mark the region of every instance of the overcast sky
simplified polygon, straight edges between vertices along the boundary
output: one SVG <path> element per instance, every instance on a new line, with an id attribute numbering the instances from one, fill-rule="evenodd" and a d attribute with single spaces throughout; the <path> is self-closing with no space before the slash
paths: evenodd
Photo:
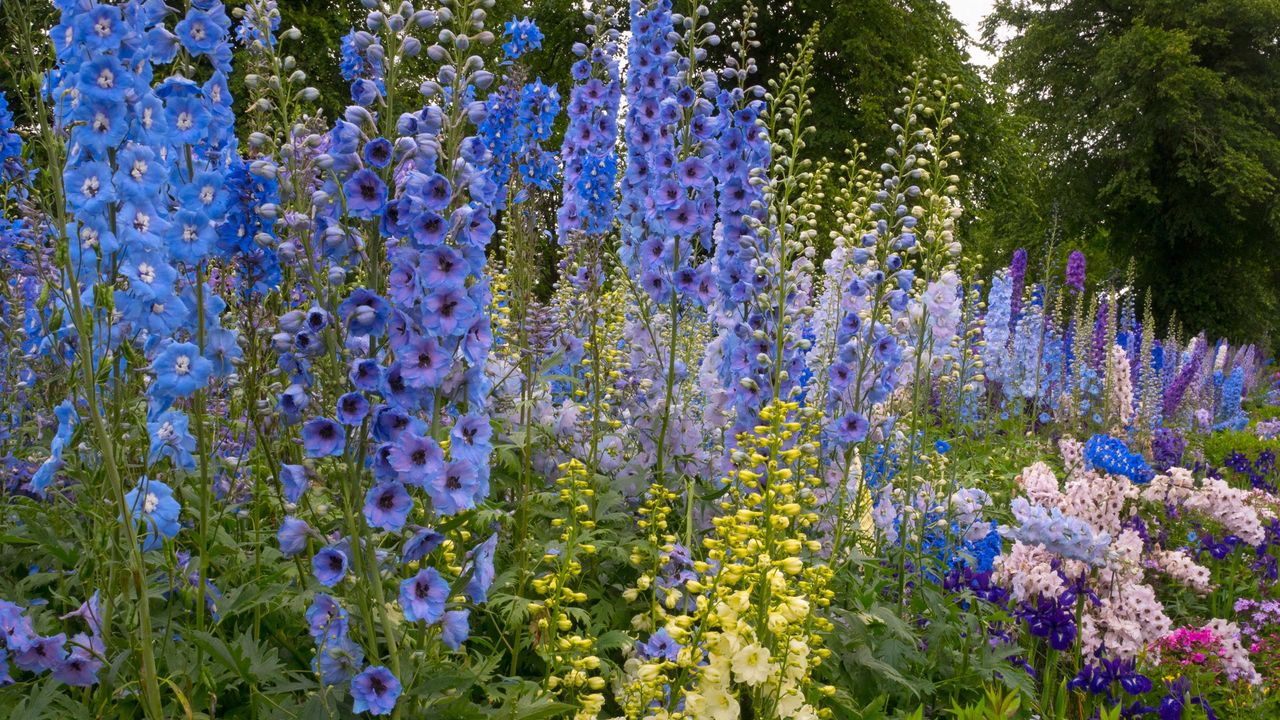
<path id="1" fill-rule="evenodd" d="M 991 8 L 994 0 L 947 0 L 954 14 L 965 26 L 971 36 L 976 39 L 980 36 L 979 24 Z M 982 65 L 988 65 L 994 60 L 989 55 L 974 48 L 972 54 L 975 62 Z"/>

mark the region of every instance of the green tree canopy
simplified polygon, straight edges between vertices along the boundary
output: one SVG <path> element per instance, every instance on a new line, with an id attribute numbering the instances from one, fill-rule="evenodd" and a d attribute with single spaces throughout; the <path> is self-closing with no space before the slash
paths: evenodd
<path id="1" fill-rule="evenodd" d="M 1049 0 L 1000 0 L 983 30 L 1002 50 L 994 77 L 1013 89 L 1017 110 L 1031 119 L 1027 131 L 1045 152 L 1050 174 L 1045 188 L 1060 209 L 1067 238 L 1107 250 L 1117 264 L 1136 257 L 1140 284 L 1153 288 L 1157 314 L 1167 317 L 1174 309 L 1186 324 L 1241 339 L 1260 339 L 1280 328 L 1280 0 Z"/>

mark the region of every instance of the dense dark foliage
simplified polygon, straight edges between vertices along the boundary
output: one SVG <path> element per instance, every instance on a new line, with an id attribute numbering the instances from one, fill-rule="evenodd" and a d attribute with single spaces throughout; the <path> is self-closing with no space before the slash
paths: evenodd
<path id="1" fill-rule="evenodd" d="M 1190 325 L 1229 335 L 1260 337 L 1280 328 L 1280 111 L 1280 3 L 1275 0 L 1170 2 L 1150 0 L 1122 3 L 1094 0 L 1064 2 L 1014 2 L 1003 0 L 987 23 L 988 37 L 1005 38 L 994 74 L 997 82 L 1016 89 L 1016 110 L 1032 119 L 1026 128 L 1043 149 L 1050 164 L 1048 188 L 1069 234 L 1109 250 L 1118 263 L 1136 257 L 1139 283 L 1160 289 L 1157 311 L 1176 312 Z"/>

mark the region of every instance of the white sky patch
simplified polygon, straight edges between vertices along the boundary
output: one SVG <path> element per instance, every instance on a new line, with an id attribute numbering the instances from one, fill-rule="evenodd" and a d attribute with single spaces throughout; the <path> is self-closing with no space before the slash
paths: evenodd
<path id="1" fill-rule="evenodd" d="M 993 0 L 947 0 L 948 5 L 955 16 L 964 26 L 971 38 L 976 42 L 980 37 L 981 33 L 979 25 L 992 8 Z M 994 63 L 995 57 L 975 46 L 970 46 L 970 52 L 974 63 L 980 66 L 988 67 Z"/>

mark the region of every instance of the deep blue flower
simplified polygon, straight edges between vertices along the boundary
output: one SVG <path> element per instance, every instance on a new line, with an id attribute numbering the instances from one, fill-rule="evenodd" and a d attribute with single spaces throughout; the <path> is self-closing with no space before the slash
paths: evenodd
<path id="1" fill-rule="evenodd" d="M 103 666 L 102 657 L 106 649 L 100 639 L 81 633 L 74 636 L 71 641 L 71 651 L 52 670 L 53 678 L 65 684 L 75 687 L 88 687 L 97 683 L 97 674 Z"/>
<path id="2" fill-rule="evenodd" d="M 399 365 L 400 371 L 406 382 L 413 387 L 420 389 L 436 388 L 442 383 L 449 367 L 450 357 L 435 338 L 428 337 L 419 339 L 409 345 L 404 352 Z"/>
<path id="3" fill-rule="evenodd" d="M 366 392 L 374 392 L 380 387 L 382 380 L 382 368 L 375 360 L 367 358 L 353 361 L 347 377 L 357 389 Z"/>
<path id="4" fill-rule="evenodd" d="M 346 681 L 354 675 L 365 659 L 363 649 L 344 634 L 338 637 L 330 638 L 322 642 L 313 662 L 313 668 L 319 675 L 322 683 L 326 685 L 336 685 Z"/>
<path id="5" fill-rule="evenodd" d="M 168 410 L 148 421 L 147 425 L 150 436 L 150 447 L 148 455 L 148 462 L 153 464 L 165 457 L 170 457 L 175 467 L 188 470 L 194 468 L 196 464 L 193 454 L 196 448 L 196 441 L 189 431 L 189 418 L 182 412 L 175 410 Z"/>
<path id="6" fill-rule="evenodd" d="M 328 546 L 317 552 L 312 561 L 314 575 L 320 584 L 327 587 L 335 585 L 345 577 L 348 565 L 348 560 L 346 554 L 335 546 Z"/>
<path id="7" fill-rule="evenodd" d="M 1086 441 L 1083 453 L 1085 461 L 1091 466 L 1104 472 L 1127 477 L 1136 484 L 1145 484 L 1154 478 L 1155 473 L 1147 463 L 1141 453 L 1131 452 L 1122 440 L 1103 434 L 1096 434 Z"/>
<path id="8" fill-rule="evenodd" d="M 312 603 L 308 608 L 305 615 L 309 628 L 310 635 L 318 641 L 325 638 L 333 638 L 345 636 L 348 628 L 349 614 L 333 597 L 322 593 L 317 593 Z"/>
<path id="9" fill-rule="evenodd" d="M 369 402 L 360 392 L 351 392 L 340 397 L 337 404 L 337 418 L 340 423 L 350 426 L 355 426 L 360 424 L 369 413 Z"/>
<path id="10" fill-rule="evenodd" d="M 183 20 L 174 28 L 178 38 L 186 50 L 193 55 L 211 54 L 226 37 L 226 29 L 216 21 L 210 14 L 200 10 L 191 10 Z"/>
<path id="11" fill-rule="evenodd" d="M 67 656 L 65 634 L 60 634 L 53 636 L 38 636 L 23 650 L 15 652 L 13 656 L 14 664 L 21 669 L 30 672 L 37 673 L 56 669 Z"/>
<path id="12" fill-rule="evenodd" d="M 406 579 L 400 584 L 400 602 L 406 620 L 413 622 L 422 621 L 429 624 L 437 622 L 442 618 L 449 593 L 449 583 L 433 568 L 428 567 L 418 572 L 414 577 Z"/>
<path id="13" fill-rule="evenodd" d="M 281 551 L 286 557 L 291 557 L 300 553 L 306 549 L 307 541 L 311 531 L 310 527 L 305 521 L 289 516 L 283 520 L 277 536 Z"/>
<path id="14" fill-rule="evenodd" d="M 429 476 L 426 480 L 425 488 L 437 513 L 448 516 L 474 508 L 480 483 L 476 466 L 472 463 L 464 460 L 454 460 L 445 465 L 442 472 L 437 472 Z"/>
<path id="15" fill-rule="evenodd" d="M 365 519 L 370 526 L 390 531 L 398 531 L 403 527 L 413 506 L 413 501 L 399 480 L 392 480 L 375 485 L 367 491 L 363 512 Z"/>
<path id="16" fill-rule="evenodd" d="M 403 482 L 419 487 L 425 487 L 430 480 L 442 476 L 444 468 L 444 455 L 438 444 L 432 438 L 409 433 L 403 433 L 398 436 L 388 455 L 389 464 L 396 471 Z"/>
<path id="17" fill-rule="evenodd" d="M 450 453 L 454 458 L 470 460 L 474 462 L 483 462 L 489 455 L 492 449 L 491 441 L 492 435 L 492 430 L 488 416 L 472 413 L 458 419 L 451 431 Z"/>
<path id="18" fill-rule="evenodd" d="M 83 44 L 86 49 L 94 53 L 110 52 L 118 49 L 125 34 L 125 28 L 121 20 L 120 8 L 111 5 L 95 4 L 91 9 L 80 11 L 74 16 L 75 42 Z"/>
<path id="19" fill-rule="evenodd" d="M 281 470 L 280 477 L 283 488 L 283 493 L 286 500 L 291 503 L 297 503 L 309 486 L 310 480 L 308 471 L 303 465 L 283 464 Z"/>
<path id="20" fill-rule="evenodd" d="M 351 692 L 353 699 L 353 712 L 368 712 L 374 715 L 386 715 L 392 712 L 402 691 L 401 684 L 395 676 L 385 666 L 371 666 L 354 677 L 351 682 Z"/>
<path id="21" fill-rule="evenodd" d="M 368 164 L 374 167 L 380 168 L 385 167 L 391 162 L 393 154 L 393 147 L 390 141 L 385 138 L 376 138 L 365 144 L 363 151 L 363 157 Z"/>
<path id="22" fill-rule="evenodd" d="M 345 446 L 345 433 L 341 425 L 329 418 L 319 417 L 311 420 L 304 424 L 302 432 L 303 443 L 307 457 L 316 458 L 327 456 L 342 456 Z"/>
<path id="23" fill-rule="evenodd" d="M 459 649 L 469 636 L 469 610 L 464 608 L 446 612 L 442 618 L 441 637 L 442 642 L 451 649 L 455 650 Z"/>
<path id="24" fill-rule="evenodd" d="M 347 209 L 350 214 L 361 219 L 371 219 L 384 210 L 388 194 L 387 186 L 376 173 L 368 169 L 362 169 L 352 174 L 343 185 L 343 189 L 347 202 Z"/>
<path id="25" fill-rule="evenodd" d="M 498 535 L 494 533 L 485 541 L 468 553 L 469 561 L 468 566 L 471 574 L 470 579 L 466 587 L 466 594 L 475 603 L 486 603 L 488 590 L 496 576 L 494 566 L 494 558 Z"/>
<path id="26" fill-rule="evenodd" d="M 540 48 L 543 40 L 543 35 L 533 20 L 526 18 L 520 19 L 513 17 L 510 21 L 506 22 L 504 28 L 504 37 L 508 39 L 503 43 L 502 48 L 506 57 L 512 60 L 518 59 L 528 52 Z"/>
<path id="27" fill-rule="evenodd" d="M 135 487 L 126 494 L 125 501 L 135 521 L 142 523 L 145 533 L 142 549 L 149 551 L 160 547 L 162 540 L 175 537 L 180 529 L 179 518 L 181 507 L 171 488 L 161 481 L 148 479 L 144 475 Z"/>
<path id="28" fill-rule="evenodd" d="M 672 638 L 665 628 L 661 628 L 651 635 L 648 641 L 643 643 L 637 642 L 636 647 L 637 654 L 640 658 L 648 660 L 660 658 L 673 662 L 677 659 L 681 645 Z"/>
<path id="29" fill-rule="evenodd" d="M 359 336 L 370 335 L 379 336 L 385 331 L 387 319 L 391 311 L 389 304 L 382 298 L 367 289 L 357 288 L 339 305 L 339 312 L 352 335 Z"/>
<path id="30" fill-rule="evenodd" d="M 5 647 L 14 652 L 19 652 L 28 648 L 35 642 L 37 638 L 31 618 L 27 616 L 21 607 L 9 601 L 0 600 L 0 639 Z"/>
<path id="31" fill-rule="evenodd" d="M 401 562 L 405 564 L 419 560 L 429 554 L 442 545 L 445 539 L 444 535 L 429 528 L 417 527 L 413 534 L 405 543 L 403 548 Z"/>
<path id="32" fill-rule="evenodd" d="M 861 442 L 866 437 L 869 427 L 867 419 L 859 413 L 851 412 L 841 417 L 835 426 L 834 431 L 839 441 L 846 444 Z"/>
<path id="33" fill-rule="evenodd" d="M 198 348 L 194 343 L 170 343 L 162 349 L 153 361 L 151 366 L 157 377 L 149 390 L 155 397 L 169 400 L 186 397 L 205 386 L 212 371 L 212 363 L 201 355 Z"/>

